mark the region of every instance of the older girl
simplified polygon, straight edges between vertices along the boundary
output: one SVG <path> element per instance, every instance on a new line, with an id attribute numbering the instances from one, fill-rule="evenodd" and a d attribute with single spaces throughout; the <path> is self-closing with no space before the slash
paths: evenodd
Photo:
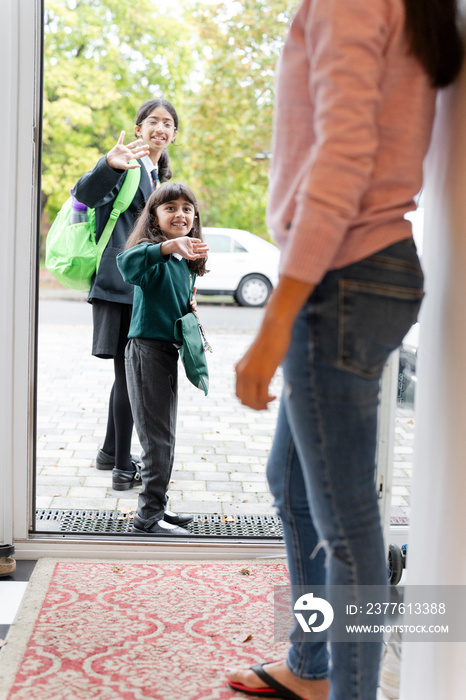
<path id="1" fill-rule="evenodd" d="M 110 393 L 106 434 L 96 459 L 96 469 L 112 470 L 112 487 L 117 490 L 127 490 L 140 483 L 139 462 L 130 453 L 133 423 L 126 382 L 124 359 L 124 353 L 131 316 L 133 297 L 133 287 L 124 282 L 116 266 L 116 256 L 124 247 L 137 218 L 151 194 L 158 184 L 172 178 L 167 148 L 176 138 L 178 126 L 178 117 L 173 105 L 165 99 L 154 98 L 147 101 L 139 108 L 136 115 L 134 131 L 136 139 L 125 145 L 123 131 L 114 147 L 100 159 L 92 171 L 88 172 L 76 183 L 73 193 L 77 200 L 96 210 L 97 237 L 99 237 L 111 213 L 113 203 L 122 185 L 128 170 L 132 168 L 141 168 L 141 175 L 139 187 L 129 208 L 120 215 L 104 253 L 97 273 L 93 280 L 88 300 L 92 305 L 94 331 L 92 353 L 96 357 L 114 360 L 114 382 Z M 129 164 L 131 159 L 138 159 L 137 164 Z"/>

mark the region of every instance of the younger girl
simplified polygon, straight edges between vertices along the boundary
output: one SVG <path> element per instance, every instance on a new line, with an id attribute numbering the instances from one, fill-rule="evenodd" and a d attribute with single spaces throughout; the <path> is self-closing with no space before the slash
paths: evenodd
<path id="1" fill-rule="evenodd" d="M 125 356 L 128 391 L 135 424 L 142 450 L 142 485 L 132 531 L 139 534 L 164 535 L 187 535 L 188 531 L 181 527 L 192 520 L 191 516 L 166 512 L 167 492 L 174 459 L 177 401 L 177 366 L 179 345 L 174 338 L 174 325 L 176 320 L 187 313 L 195 303 L 192 299 L 195 277 L 206 273 L 207 246 L 202 240 L 202 227 L 196 199 L 189 188 L 179 183 L 166 183 L 151 195 L 122 253 L 117 256 L 117 264 L 125 282 L 134 285 L 134 303 Z"/>

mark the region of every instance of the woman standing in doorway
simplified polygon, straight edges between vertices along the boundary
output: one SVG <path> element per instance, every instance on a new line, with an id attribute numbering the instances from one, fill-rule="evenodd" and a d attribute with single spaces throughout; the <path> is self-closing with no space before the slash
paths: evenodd
<path id="1" fill-rule="evenodd" d="M 76 184 L 72 192 L 77 200 L 96 210 L 97 237 L 101 234 L 111 212 L 113 203 L 122 185 L 128 169 L 141 168 L 140 183 L 132 203 L 128 209 L 120 215 L 104 253 L 97 273 L 93 280 L 88 299 L 92 305 L 94 330 L 92 353 L 96 357 L 113 359 L 114 369 L 114 381 L 110 394 L 106 432 L 103 444 L 97 455 L 96 464 L 97 469 L 112 470 L 112 485 L 115 490 L 127 490 L 140 482 L 139 462 L 130 452 L 133 424 L 133 419 L 127 390 L 124 357 L 131 316 L 133 300 L 133 286 L 124 282 L 116 264 L 116 256 L 123 250 L 137 218 L 152 193 L 159 184 L 171 179 L 172 174 L 169 167 L 168 146 L 175 141 L 178 127 L 178 118 L 174 106 L 165 99 L 151 99 L 143 104 L 137 112 L 134 129 L 136 140 L 124 146 L 124 131 L 120 135 L 117 144 L 99 160 L 93 170 L 85 174 Z M 129 164 L 134 159 L 138 160 L 137 164 Z"/>
<path id="2" fill-rule="evenodd" d="M 399 345 L 417 315 L 423 293 L 423 277 L 406 212 L 415 208 L 414 198 L 422 186 L 422 163 L 430 142 L 437 89 L 450 84 L 460 72 L 464 52 L 456 21 L 456 0 L 303 0 L 291 25 L 279 69 L 268 222 L 282 250 L 280 280 L 269 302 L 258 336 L 237 367 L 237 393 L 243 404 L 263 410 L 274 397 L 269 394 L 269 383 L 278 365 L 283 361 L 284 389 L 273 447 L 267 469 L 269 483 L 283 523 L 291 583 L 297 589 L 326 584 L 330 603 L 336 586 L 345 587 L 349 603 L 357 602 L 362 586 L 387 586 L 388 573 L 374 479 L 380 378 L 388 356 Z M 351 640 L 331 643 L 330 665 L 326 641 L 312 642 L 297 624 L 290 634 L 291 645 L 287 659 L 229 672 L 228 681 L 234 689 L 257 696 L 312 700 L 376 700 L 382 639 L 370 643 Z"/>

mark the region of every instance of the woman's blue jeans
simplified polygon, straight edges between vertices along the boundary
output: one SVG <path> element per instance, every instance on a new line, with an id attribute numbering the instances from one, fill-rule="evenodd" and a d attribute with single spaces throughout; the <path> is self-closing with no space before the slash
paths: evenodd
<path id="1" fill-rule="evenodd" d="M 375 465 L 380 378 L 389 355 L 399 344 L 417 317 L 423 294 L 423 277 L 414 243 L 408 240 L 395 244 L 360 262 L 328 273 L 314 291 L 298 316 L 293 331 L 291 344 L 283 366 L 284 388 L 275 437 L 267 468 L 269 484 L 282 520 L 292 586 L 333 585 L 352 587 L 360 585 L 387 586 L 388 574 L 375 483 Z M 336 642 L 330 644 L 330 672 L 327 644 L 306 641 L 297 624 L 290 634 L 291 646 L 287 661 L 290 670 L 299 677 L 307 679 L 329 678 L 331 687 L 329 700 L 376 700 L 381 642 Z"/>

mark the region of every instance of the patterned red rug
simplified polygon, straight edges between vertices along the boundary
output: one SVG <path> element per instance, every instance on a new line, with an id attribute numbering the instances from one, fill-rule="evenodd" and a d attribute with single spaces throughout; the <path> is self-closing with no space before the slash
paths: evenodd
<path id="1" fill-rule="evenodd" d="M 15 700 L 237 700 L 247 697 L 228 688 L 225 681 L 225 667 L 283 658 L 289 644 L 273 642 L 273 587 L 289 583 L 284 561 L 155 562 L 58 560 L 43 559 L 38 564 L 28 587 L 24 601 L 0 655 L 0 697 Z"/>

